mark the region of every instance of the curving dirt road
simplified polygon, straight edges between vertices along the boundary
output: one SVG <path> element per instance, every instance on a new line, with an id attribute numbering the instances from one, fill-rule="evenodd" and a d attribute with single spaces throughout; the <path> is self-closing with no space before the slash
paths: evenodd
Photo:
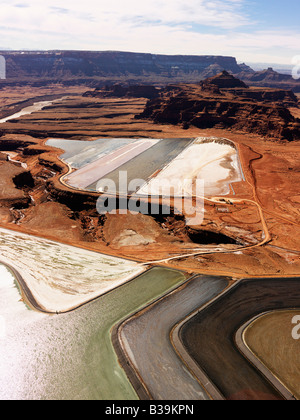
<path id="1" fill-rule="evenodd" d="M 145 263 L 145 265 L 158 264 L 170 261 L 175 260 L 183 259 L 189 257 L 193 257 L 202 255 L 206 255 L 219 253 L 224 254 L 234 253 L 238 251 L 248 250 L 262 246 L 269 243 L 272 239 L 265 219 L 263 211 L 261 207 L 258 203 L 253 200 L 245 199 L 233 199 L 231 198 L 226 200 L 227 205 L 239 204 L 243 204 L 248 203 L 253 204 L 257 206 L 260 217 L 263 230 L 262 240 L 258 244 L 245 246 L 240 247 L 232 250 L 210 251 L 198 251 L 188 254 L 184 254 L 160 260 L 152 261 Z M 215 197 L 208 199 L 204 197 L 192 197 L 195 198 L 202 199 L 215 204 L 220 204 L 224 205 L 225 200 L 224 197 Z"/>

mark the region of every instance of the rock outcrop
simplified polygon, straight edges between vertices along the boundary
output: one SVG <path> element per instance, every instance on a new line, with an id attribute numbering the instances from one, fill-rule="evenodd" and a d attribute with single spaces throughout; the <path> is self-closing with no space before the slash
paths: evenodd
<path id="1" fill-rule="evenodd" d="M 300 140 L 300 120 L 294 117 L 288 108 L 292 107 L 298 108 L 298 98 L 290 91 L 266 89 L 249 88 L 237 79 L 223 72 L 217 76 L 195 85 L 174 85 L 162 90 L 159 98 L 149 101 L 143 113 L 135 118 L 150 119 L 157 123 L 181 124 L 185 129 L 192 125 L 202 129 L 209 128 L 222 128 L 257 133 L 266 137 L 271 137 L 280 140 Z"/>
<path id="2" fill-rule="evenodd" d="M 208 78 L 201 83 L 202 87 L 214 85 L 221 89 L 238 88 L 242 88 L 247 89 L 248 87 L 245 83 L 227 72 L 226 69 L 219 74 L 215 76 Z"/>
<path id="3" fill-rule="evenodd" d="M 159 97 L 159 89 L 153 86 L 141 85 L 123 86 L 119 84 L 97 88 L 93 91 L 86 92 L 83 96 L 85 97 L 108 98 L 142 98 L 153 99 Z"/>
<path id="4" fill-rule="evenodd" d="M 293 78 L 292 75 L 278 73 L 271 68 L 262 71 L 252 72 L 247 69 L 243 70 L 237 76 L 247 83 L 253 86 L 268 87 L 272 88 L 276 88 L 280 87 L 284 89 L 290 89 L 296 92 L 300 92 L 300 81 Z"/>
<path id="5" fill-rule="evenodd" d="M 38 87 L 44 86 L 52 82 L 59 82 L 64 85 L 89 85 L 93 87 L 104 86 L 108 83 L 147 84 L 165 85 L 169 83 L 194 83 L 216 75 L 224 70 L 238 77 L 247 84 L 258 86 L 292 89 L 296 92 L 300 92 L 300 80 L 294 80 L 292 76 L 280 74 L 270 68 L 261 72 L 256 72 L 245 64 L 238 64 L 235 57 L 205 55 L 164 55 L 111 51 L 102 52 L 90 51 L 38 51 L 34 52 L 26 51 L 0 51 L 0 55 L 5 57 L 7 80 L 0 80 L 0 87 L 4 85 L 17 86 L 27 84 Z"/>
<path id="6" fill-rule="evenodd" d="M 179 74 L 186 75 L 193 73 L 197 77 L 211 65 L 216 65 L 223 69 L 236 73 L 241 70 L 234 57 L 212 56 L 192 56 L 176 55 L 170 56 L 166 55 L 144 54 L 125 52 L 115 52 L 111 51 L 103 52 L 73 51 L 15 52 L 6 52 L 0 53 L 5 57 L 7 66 L 6 72 L 8 79 L 15 78 L 56 78 L 56 80 L 64 78 L 126 75 L 128 78 L 131 75 L 145 75 L 150 74 L 174 76 Z"/>

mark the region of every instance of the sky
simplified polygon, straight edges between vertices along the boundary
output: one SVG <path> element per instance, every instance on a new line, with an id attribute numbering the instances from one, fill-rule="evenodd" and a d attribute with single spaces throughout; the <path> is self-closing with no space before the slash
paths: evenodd
<path id="1" fill-rule="evenodd" d="M 0 49 L 54 50 L 89 50 L 104 51 L 108 50 L 142 52 L 161 54 L 224 55 L 235 56 L 239 62 L 290 64 L 295 56 L 300 56 L 300 0 L 294 0 L 224 0 L 41 0 L 0 0 Z"/>

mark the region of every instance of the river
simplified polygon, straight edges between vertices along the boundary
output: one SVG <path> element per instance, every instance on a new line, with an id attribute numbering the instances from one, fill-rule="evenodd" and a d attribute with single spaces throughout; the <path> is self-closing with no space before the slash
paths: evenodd
<path id="1" fill-rule="evenodd" d="M 47 106 L 51 105 L 54 102 L 52 101 L 43 101 L 41 102 L 37 102 L 30 106 L 25 108 L 18 112 L 10 116 L 0 119 L 0 124 L 6 123 L 7 122 L 11 120 L 17 119 L 25 115 L 28 115 L 41 110 Z"/>

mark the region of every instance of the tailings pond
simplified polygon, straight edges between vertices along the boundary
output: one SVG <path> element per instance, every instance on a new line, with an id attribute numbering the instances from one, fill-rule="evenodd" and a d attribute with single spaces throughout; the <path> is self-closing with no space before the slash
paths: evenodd
<path id="1" fill-rule="evenodd" d="M 21 274 L 21 280 L 28 287 L 29 299 L 33 305 L 47 312 L 63 312 L 79 306 L 94 298 L 98 297 L 141 273 L 146 269 L 136 262 L 89 251 L 82 249 L 3 229 L 0 229 L 0 260 L 13 267 Z"/>
<path id="2" fill-rule="evenodd" d="M 107 400 L 138 399 L 125 373 L 119 364 L 111 340 L 111 330 L 114 325 L 179 285 L 186 280 L 186 276 L 178 271 L 162 268 L 154 268 L 76 310 L 61 315 L 51 315 L 33 311 L 21 301 L 15 278 L 5 267 L 0 265 L 0 319 L 1 323 L 0 338 L 0 399 L 5 400 Z"/>
<path id="3" fill-rule="evenodd" d="M 192 196 L 193 188 L 197 180 L 204 180 L 205 186 L 205 195 L 221 194 L 226 195 L 230 193 L 230 184 L 244 180 L 238 154 L 234 144 L 227 139 L 207 138 L 201 138 L 195 139 L 187 138 L 175 139 L 101 139 L 91 142 L 51 139 L 47 141 L 47 145 L 61 149 L 66 152 L 60 158 L 67 163 L 72 171 L 61 179 L 66 184 L 77 189 L 102 192 L 106 191 L 107 179 L 114 183 L 115 190 L 110 192 L 116 192 L 122 194 L 136 194 L 140 196 L 170 196 L 170 185 L 175 188 L 171 195 L 182 197 L 183 195 Z M 140 180 L 134 186 L 129 187 L 130 182 Z"/>
<path id="4" fill-rule="evenodd" d="M 265 312 L 293 308 L 299 308 L 300 300 L 300 278 L 269 278 L 267 279 L 249 279 L 238 282 L 218 299 L 202 310 L 182 322 L 175 331 L 173 336 L 176 340 L 176 347 L 187 364 L 191 363 L 201 369 L 204 374 L 214 385 L 227 400 L 279 400 L 284 399 L 280 392 L 242 355 L 236 344 L 235 336 L 238 329 L 248 321 Z M 292 334 L 292 323 L 289 330 Z"/>
<path id="5" fill-rule="evenodd" d="M 125 361 L 124 367 L 131 378 L 138 372 L 137 379 L 138 384 L 137 391 L 144 387 L 154 400 L 207 400 L 209 396 L 200 384 L 186 368 L 176 353 L 170 339 L 170 332 L 175 325 L 192 312 L 217 296 L 230 284 L 228 278 L 205 276 L 198 276 L 186 282 L 172 293 L 150 306 L 121 325 L 118 332 L 119 344 L 134 368 L 133 370 Z"/>

